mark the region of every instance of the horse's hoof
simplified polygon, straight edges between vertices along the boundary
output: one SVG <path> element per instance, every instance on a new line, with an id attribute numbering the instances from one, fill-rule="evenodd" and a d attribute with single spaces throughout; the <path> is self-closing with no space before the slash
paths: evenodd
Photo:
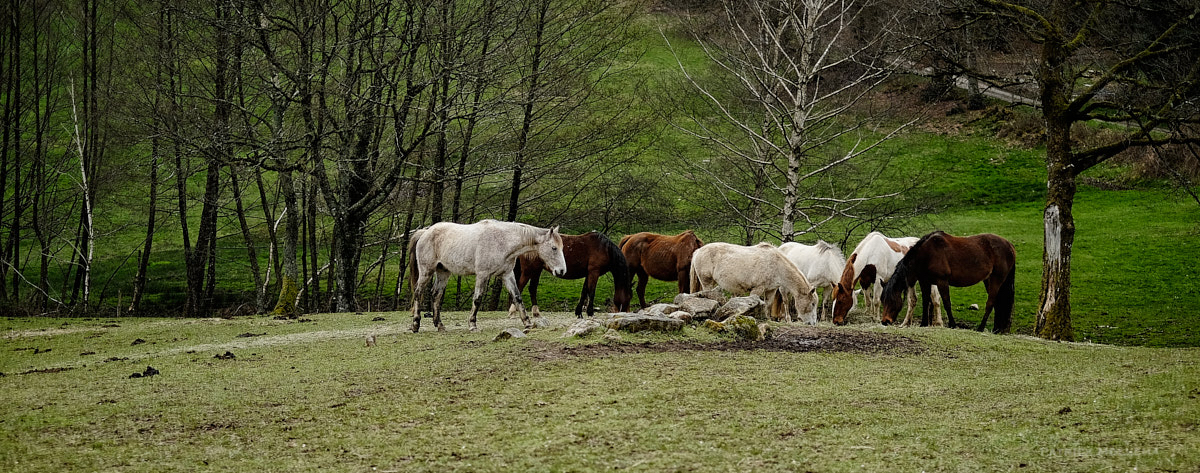
<path id="1" fill-rule="evenodd" d="M 446 332 L 446 328 L 442 325 L 439 324 L 437 328 L 438 332 Z"/>
<path id="2" fill-rule="evenodd" d="M 419 325 L 414 325 L 412 326 L 411 327 L 411 331 L 414 333 L 418 333 L 419 331 Z"/>
<path id="3" fill-rule="evenodd" d="M 480 332 L 479 328 L 475 325 L 473 324 L 469 327 L 469 331 L 472 332 Z"/>

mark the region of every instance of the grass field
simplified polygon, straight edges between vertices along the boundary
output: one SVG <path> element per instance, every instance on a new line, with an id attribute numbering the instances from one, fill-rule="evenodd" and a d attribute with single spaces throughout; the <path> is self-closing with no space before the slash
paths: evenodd
<path id="1" fill-rule="evenodd" d="M 739 344 L 691 327 L 677 336 L 624 334 L 621 340 L 559 338 L 571 315 L 551 314 L 551 327 L 524 339 L 490 342 L 502 327 L 519 325 L 499 312 L 481 316 L 482 333 L 467 333 L 463 312 L 447 315 L 448 333 L 408 333 L 405 313 L 321 315 L 288 322 L 257 317 L 228 320 L 11 318 L 1 321 L 0 358 L 0 470 L 17 471 L 594 471 L 619 469 L 637 471 L 1191 471 L 1200 466 L 1200 350 L 1069 344 L 959 330 L 854 327 L 783 327 L 774 341 L 759 345 Z M 130 379 L 149 365 L 161 374 Z M 368 333 L 377 336 L 377 346 L 364 346 Z"/>

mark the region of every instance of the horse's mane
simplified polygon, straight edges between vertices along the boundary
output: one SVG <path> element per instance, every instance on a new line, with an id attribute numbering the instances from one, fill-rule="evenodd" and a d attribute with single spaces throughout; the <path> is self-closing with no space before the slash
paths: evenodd
<path id="1" fill-rule="evenodd" d="M 836 251 L 840 253 L 840 249 L 837 246 L 823 240 L 818 240 L 814 246 L 818 249 L 818 253 L 823 253 L 831 251 Z"/>
<path id="2" fill-rule="evenodd" d="M 631 284 L 629 273 L 628 263 L 620 247 L 615 244 L 605 235 L 599 232 L 595 232 L 601 246 L 604 247 L 610 260 L 611 264 L 610 270 L 613 274 L 614 279 L 619 284 Z"/>

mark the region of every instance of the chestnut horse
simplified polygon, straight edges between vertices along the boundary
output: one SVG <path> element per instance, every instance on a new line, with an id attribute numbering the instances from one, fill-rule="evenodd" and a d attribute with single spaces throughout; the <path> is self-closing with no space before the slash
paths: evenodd
<path id="1" fill-rule="evenodd" d="M 1009 332 L 1015 296 L 1015 249 L 1008 240 L 993 234 L 982 234 L 966 237 L 956 237 L 940 231 L 936 231 L 921 238 L 897 264 L 891 278 L 883 288 L 881 322 L 887 324 L 894 321 L 899 312 L 903 294 L 919 282 L 923 295 L 923 308 L 922 325 L 929 325 L 930 286 L 936 286 L 943 300 L 949 326 L 955 327 L 948 287 L 966 287 L 983 281 L 988 295 L 984 315 L 977 329 L 982 332 L 994 307 L 996 314 L 993 330 L 996 334 Z"/>
<path id="2" fill-rule="evenodd" d="M 690 273 L 692 253 L 704 244 L 697 238 L 692 230 L 688 230 L 678 235 L 670 236 L 644 232 L 629 235 L 621 239 L 619 245 L 627 261 L 632 276 L 638 276 L 637 294 L 642 308 L 647 307 L 644 295 L 649 276 L 666 281 L 678 281 L 678 293 L 690 293 Z"/>
<path id="3" fill-rule="evenodd" d="M 567 269 L 565 274 L 558 276 L 563 279 L 575 279 L 586 278 L 579 301 L 575 309 L 577 317 L 582 318 L 582 310 L 585 305 L 588 317 L 594 316 L 594 303 L 597 281 L 603 274 L 611 272 L 614 280 L 614 297 L 615 311 L 627 313 L 632 296 L 631 282 L 625 257 L 617 246 L 603 234 L 594 231 L 579 235 L 562 235 L 563 249 Z M 514 270 L 518 279 L 518 291 L 523 290 L 528 283 L 533 317 L 540 316 L 537 297 L 537 289 L 543 269 L 550 270 L 535 251 L 520 255 Z M 510 315 L 516 312 L 515 302 L 510 308 Z"/>

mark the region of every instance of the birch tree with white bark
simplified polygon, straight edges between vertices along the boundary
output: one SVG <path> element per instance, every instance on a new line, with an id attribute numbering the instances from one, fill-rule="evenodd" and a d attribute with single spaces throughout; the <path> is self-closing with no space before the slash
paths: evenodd
<path id="1" fill-rule="evenodd" d="M 868 203 L 897 196 L 897 191 L 876 193 L 861 186 L 877 173 L 867 170 L 862 179 L 838 179 L 839 168 L 858 162 L 909 124 L 885 125 L 866 106 L 872 93 L 890 76 L 899 51 L 894 49 L 899 42 L 890 25 L 895 19 L 875 8 L 871 0 L 722 0 L 717 28 L 693 32 L 715 69 L 708 72 L 687 64 L 674 49 L 680 70 L 693 91 L 703 97 L 704 105 L 689 107 L 673 124 L 709 147 L 716 158 L 692 165 L 718 192 L 734 196 L 726 204 L 751 225 L 786 242 L 840 218 L 860 218 Z M 745 179 L 731 179 L 730 166 L 752 177 Z"/>

